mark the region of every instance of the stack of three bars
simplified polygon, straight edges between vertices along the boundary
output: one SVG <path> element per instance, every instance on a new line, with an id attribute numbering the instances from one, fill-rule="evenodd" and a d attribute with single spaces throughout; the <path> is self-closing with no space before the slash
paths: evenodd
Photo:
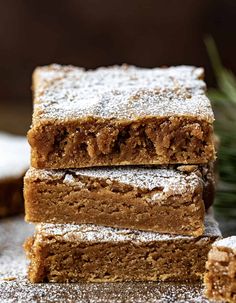
<path id="1" fill-rule="evenodd" d="M 24 193 L 27 221 L 37 223 L 35 236 L 26 241 L 25 248 L 30 260 L 29 278 L 32 282 L 121 281 L 144 281 L 169 280 L 173 281 L 198 280 L 203 276 L 208 252 L 212 244 L 220 235 L 217 224 L 211 216 L 204 214 L 213 201 L 214 191 L 213 163 L 215 156 L 213 137 L 213 114 L 210 103 L 205 94 L 202 69 L 184 66 L 167 68 L 144 69 L 126 66 L 106 68 L 88 71 L 70 66 L 51 65 L 47 67 L 37 68 L 34 74 L 34 105 L 33 124 L 28 136 L 32 151 L 31 163 L 33 167 L 26 173 Z"/>

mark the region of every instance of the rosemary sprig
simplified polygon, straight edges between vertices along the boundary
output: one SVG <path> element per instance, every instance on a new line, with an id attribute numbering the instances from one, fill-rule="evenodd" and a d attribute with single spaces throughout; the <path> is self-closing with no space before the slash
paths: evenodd
<path id="1" fill-rule="evenodd" d="M 218 87 L 217 89 L 209 89 L 208 95 L 212 102 L 216 118 L 215 125 L 215 130 L 220 138 L 220 145 L 218 153 L 219 165 L 218 165 L 220 177 L 219 185 L 217 191 L 216 208 L 220 208 L 221 213 L 231 217 L 236 217 L 236 78 L 232 72 L 223 67 L 216 46 L 212 37 L 208 37 L 205 41 L 210 59 L 215 73 Z"/>

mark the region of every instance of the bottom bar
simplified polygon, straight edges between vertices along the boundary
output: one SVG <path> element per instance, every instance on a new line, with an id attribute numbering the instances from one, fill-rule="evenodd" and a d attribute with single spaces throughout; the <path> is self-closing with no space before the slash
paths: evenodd
<path id="1" fill-rule="evenodd" d="M 207 259 L 207 255 L 213 242 L 221 235 L 216 221 L 210 215 L 206 215 L 205 230 L 204 235 L 198 237 L 186 236 L 175 236 L 167 234 L 161 234 L 152 232 L 132 231 L 128 229 L 118 229 L 93 225 L 51 224 L 37 224 L 35 236 L 27 240 L 25 244 L 25 249 L 30 260 L 29 275 L 30 282 L 76 282 L 80 281 L 99 282 L 132 281 L 155 281 L 159 280 L 178 281 L 196 281 L 202 279 L 205 269 L 205 263 Z"/>

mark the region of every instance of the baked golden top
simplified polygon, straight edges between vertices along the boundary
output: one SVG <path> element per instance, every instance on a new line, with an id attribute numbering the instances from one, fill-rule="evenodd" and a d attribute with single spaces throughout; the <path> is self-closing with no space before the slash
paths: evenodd
<path id="1" fill-rule="evenodd" d="M 203 69 L 190 66 L 181 66 L 165 68 L 157 68 L 149 69 L 126 65 L 100 68 L 86 71 L 84 69 L 71 66 L 61 66 L 56 64 L 37 68 L 33 75 L 34 101 L 34 108 L 33 123 L 37 123 L 42 120 L 58 121 L 93 118 L 102 119 L 133 120 L 145 117 L 158 117 L 189 116 L 208 121 L 212 123 L 214 118 L 210 102 L 205 93 L 206 86 L 203 80 Z"/>
<path id="2" fill-rule="evenodd" d="M 47 241 L 48 236 L 50 239 L 52 236 L 61 238 L 62 240 L 75 242 L 73 241 L 104 242 L 123 242 L 130 241 L 139 243 L 143 243 L 157 241 L 164 241 L 187 240 L 193 240 L 197 237 L 178 235 L 164 234 L 153 232 L 149 232 L 136 230 L 124 229 L 120 229 L 109 227 L 99 226 L 91 224 L 81 224 L 77 225 L 69 224 L 57 224 L 41 223 L 36 226 L 36 240 L 43 239 Z M 221 235 L 218 224 L 210 214 L 206 216 L 205 223 L 205 231 L 202 236 L 198 237 L 199 242 L 202 238 L 203 242 L 205 237 L 220 237 Z"/>
<path id="3" fill-rule="evenodd" d="M 47 182 L 56 181 L 61 182 L 68 186 L 74 187 L 86 188 L 86 183 L 83 183 L 83 177 L 91 178 L 98 181 L 101 180 L 105 180 L 108 184 L 112 182 L 117 182 L 123 184 L 129 185 L 135 188 L 143 189 L 151 191 L 155 189 L 157 190 L 153 197 L 153 202 L 160 200 L 164 197 L 166 198 L 173 195 L 183 195 L 187 192 L 194 193 L 199 186 L 202 186 L 203 181 L 201 177 L 200 177 L 196 168 L 189 172 L 181 171 L 181 166 L 178 168 L 166 167 L 145 167 L 125 166 L 123 167 L 114 167 L 92 168 L 71 169 L 61 170 L 37 169 L 31 167 L 26 174 L 25 178 L 36 182 L 39 180 Z"/>

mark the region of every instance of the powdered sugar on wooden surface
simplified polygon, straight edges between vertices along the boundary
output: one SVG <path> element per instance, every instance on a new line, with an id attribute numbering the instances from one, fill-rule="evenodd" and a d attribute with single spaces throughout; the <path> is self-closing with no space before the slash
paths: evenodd
<path id="1" fill-rule="evenodd" d="M 151 282 L 143 283 L 139 282 L 135 283 L 131 282 L 127 283 L 85 283 L 63 284 L 50 283 L 46 284 L 33 284 L 29 283 L 26 277 L 26 261 L 22 247 L 23 242 L 33 231 L 33 226 L 25 223 L 22 217 L 15 217 L 8 219 L 0 220 L 0 302 L 3 303 L 50 303 L 54 302 L 57 303 L 105 303 L 131 303 L 135 302 L 140 303 L 172 303 L 177 302 L 182 303 L 186 302 L 197 303 L 206 303 L 210 302 L 203 296 L 203 286 L 201 283 L 191 284 L 164 282 Z"/>
<path id="2" fill-rule="evenodd" d="M 22 176 L 26 171 L 29 167 L 30 163 L 30 148 L 26 138 L 22 136 L 18 136 L 12 135 L 5 133 L 0 133 L 0 179 L 13 178 L 18 178 Z"/>
<path id="3" fill-rule="evenodd" d="M 96 118 L 115 119 L 119 120 L 126 119 L 137 119 L 140 117 L 158 117 L 189 116 L 194 117 L 212 122 L 214 118 L 210 102 L 205 95 L 205 83 L 200 79 L 203 73 L 203 69 L 189 66 L 180 66 L 176 67 L 147 69 L 130 66 L 117 66 L 86 71 L 82 69 L 71 66 L 50 65 L 45 67 L 37 68 L 34 74 L 34 91 L 35 103 L 34 108 L 33 123 L 36 123 L 43 119 L 48 120 L 63 120 L 93 117 Z"/>

